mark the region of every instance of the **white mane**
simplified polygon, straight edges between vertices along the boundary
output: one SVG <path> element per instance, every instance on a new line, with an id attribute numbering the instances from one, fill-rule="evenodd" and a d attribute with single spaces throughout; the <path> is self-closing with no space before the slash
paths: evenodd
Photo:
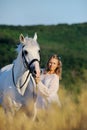
<path id="1" fill-rule="evenodd" d="M 18 54 L 22 49 L 22 44 L 17 45 L 17 48 L 15 49 Z"/>

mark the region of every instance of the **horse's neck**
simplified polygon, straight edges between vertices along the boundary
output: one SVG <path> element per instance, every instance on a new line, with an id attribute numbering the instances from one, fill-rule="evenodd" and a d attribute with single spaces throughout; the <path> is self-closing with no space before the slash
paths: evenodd
<path id="1" fill-rule="evenodd" d="M 24 95 L 24 93 L 28 85 L 28 83 L 30 79 L 30 76 L 27 78 L 29 72 L 28 70 L 26 71 L 23 68 L 20 63 L 17 62 L 15 62 L 15 64 L 14 64 L 14 82 L 15 82 L 18 92 L 22 95 Z M 21 86 L 23 86 L 22 89 Z M 26 79 L 27 79 L 27 80 Z M 26 81 L 26 82 L 25 82 Z"/>
<path id="2" fill-rule="evenodd" d="M 25 95 L 24 94 L 28 86 L 28 90 L 31 90 L 31 91 L 28 92 L 31 92 L 32 90 L 33 89 L 33 92 L 36 87 L 36 84 L 34 78 L 33 78 L 31 73 L 30 73 L 27 80 L 25 84 L 19 91 L 21 95 Z M 21 84 L 23 84 L 25 80 L 25 78 L 28 73 L 26 71 L 23 76 L 21 78 Z"/>
<path id="3" fill-rule="evenodd" d="M 29 70 L 26 71 L 26 69 L 24 66 L 22 59 L 19 58 L 19 57 L 15 60 L 15 62 L 14 62 L 14 80 L 15 80 L 15 83 L 18 90 L 18 91 L 21 95 L 24 95 L 26 88 L 28 87 L 30 82 L 29 82 L 31 79 L 33 86 L 35 86 L 35 82 L 34 79 L 31 74 L 29 74 Z M 21 89 L 20 86 L 22 86 L 23 85 L 23 87 Z M 29 77 L 27 78 L 27 76 Z M 28 75 L 29 74 L 29 75 Z M 27 80 L 26 79 L 27 79 Z M 25 82 L 26 81 L 26 82 Z M 25 83 L 25 84 L 24 83 Z M 24 84 L 24 85 L 23 84 Z"/>
<path id="4" fill-rule="evenodd" d="M 14 67 L 14 77 L 16 84 L 20 78 L 21 77 L 23 76 L 26 71 L 26 69 L 23 64 L 21 60 L 23 60 L 18 58 L 15 60 Z M 27 71 L 29 72 L 28 69 Z"/>
<path id="5" fill-rule="evenodd" d="M 29 71 L 27 71 L 18 79 L 17 84 L 17 88 L 20 94 L 23 95 L 24 95 L 26 89 L 28 85 L 30 80 L 31 74 L 28 75 Z M 27 76 L 28 76 L 28 77 L 27 78 Z M 22 85 L 23 85 L 23 86 L 22 87 Z M 21 87 L 21 88 L 20 89 L 20 87 Z"/>

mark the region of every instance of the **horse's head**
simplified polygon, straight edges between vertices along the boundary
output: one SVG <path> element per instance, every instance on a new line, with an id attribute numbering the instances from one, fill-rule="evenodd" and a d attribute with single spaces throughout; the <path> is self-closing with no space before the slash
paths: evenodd
<path id="1" fill-rule="evenodd" d="M 24 37 L 22 33 L 20 36 L 20 43 L 22 43 L 22 50 L 21 55 L 22 53 L 22 58 L 23 64 L 25 68 L 29 69 L 29 70 L 32 74 L 33 76 L 38 77 L 40 74 L 40 66 L 39 65 L 40 57 L 39 53 L 40 55 L 40 48 L 37 41 L 37 35 L 35 32 L 34 38 Z"/>

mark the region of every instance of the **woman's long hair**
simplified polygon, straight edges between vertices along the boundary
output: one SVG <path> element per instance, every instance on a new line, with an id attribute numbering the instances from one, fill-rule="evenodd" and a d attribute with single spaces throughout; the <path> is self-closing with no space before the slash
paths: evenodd
<path id="1" fill-rule="evenodd" d="M 55 73 L 58 75 L 60 80 L 62 79 L 62 63 L 60 57 L 59 57 L 55 54 L 53 55 L 49 58 L 47 64 L 46 69 L 47 73 L 49 70 L 49 66 L 48 68 L 49 61 L 53 58 L 58 60 L 58 65 L 56 69 L 55 68 Z"/>

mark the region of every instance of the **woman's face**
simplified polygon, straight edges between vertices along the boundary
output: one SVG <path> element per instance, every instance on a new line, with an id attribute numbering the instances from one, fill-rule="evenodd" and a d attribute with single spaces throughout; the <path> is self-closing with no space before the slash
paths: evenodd
<path id="1" fill-rule="evenodd" d="M 51 58 L 48 64 L 48 67 L 50 71 L 54 72 L 55 70 L 58 66 L 58 60 L 54 58 Z"/>

